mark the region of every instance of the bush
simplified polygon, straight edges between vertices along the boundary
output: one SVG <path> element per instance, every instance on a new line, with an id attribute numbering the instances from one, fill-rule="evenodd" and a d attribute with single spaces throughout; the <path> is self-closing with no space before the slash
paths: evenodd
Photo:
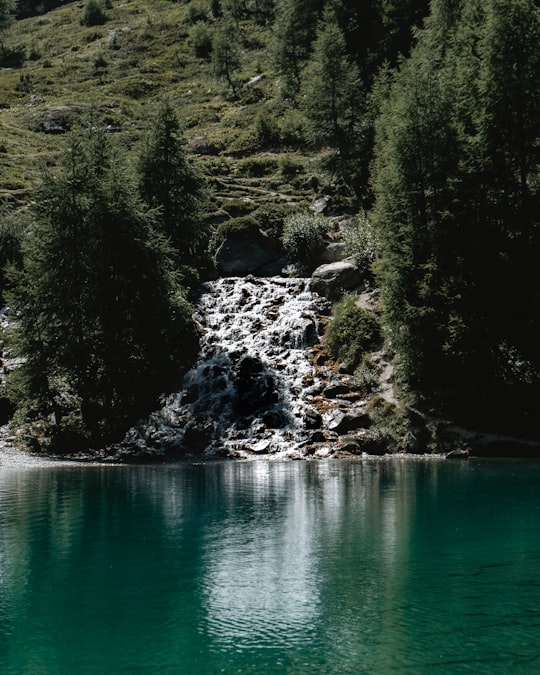
<path id="1" fill-rule="evenodd" d="M 349 221 L 345 226 L 343 236 L 346 247 L 347 254 L 353 257 L 356 265 L 360 272 L 366 274 L 370 273 L 372 264 L 376 258 L 378 246 L 378 239 L 374 229 L 363 212 L 357 220 Z"/>
<path id="2" fill-rule="evenodd" d="M 285 251 L 291 262 L 299 263 L 309 267 L 318 260 L 326 244 L 326 236 L 328 229 L 327 221 L 323 216 L 305 212 L 299 212 L 290 215 L 285 219 L 283 228 L 282 243 Z"/>
<path id="3" fill-rule="evenodd" d="M 217 231 L 218 238 L 223 239 L 230 236 L 238 236 L 254 234 L 258 232 L 257 224 L 251 215 L 247 215 L 240 217 L 232 218 L 219 224 Z"/>
<path id="4" fill-rule="evenodd" d="M 199 0 L 194 0 L 188 5 L 187 12 L 187 23 L 194 24 L 198 22 L 203 22 L 208 20 L 208 9 L 205 3 Z"/>
<path id="5" fill-rule="evenodd" d="M 371 394 L 377 386 L 379 380 L 380 368 L 374 363 L 370 354 L 364 354 L 360 363 L 354 372 L 354 384 L 364 395 Z"/>
<path id="6" fill-rule="evenodd" d="M 280 144 L 280 131 L 278 122 L 275 116 L 270 112 L 266 110 L 262 110 L 257 115 L 254 122 L 256 136 L 259 142 L 262 147 L 275 146 Z"/>
<path id="7" fill-rule="evenodd" d="M 367 352 L 376 348 L 381 339 L 381 333 L 379 321 L 374 313 L 357 306 L 351 296 L 347 295 L 335 307 L 334 316 L 327 326 L 326 337 L 329 350 L 334 359 L 344 362 L 350 367 L 355 368 L 361 365 L 364 356 Z"/>
<path id="8" fill-rule="evenodd" d="M 189 41 L 196 57 L 205 59 L 209 58 L 212 52 L 212 32 L 208 25 L 203 21 L 197 21 L 192 27 L 189 32 Z"/>
<path id="9" fill-rule="evenodd" d="M 108 19 L 104 3 L 99 0 L 88 0 L 85 6 L 84 13 L 81 23 L 87 27 L 105 24 Z"/>
<path id="10" fill-rule="evenodd" d="M 283 234 L 284 222 L 287 216 L 291 215 L 291 207 L 277 204 L 269 204 L 257 208 L 252 214 L 260 229 L 270 236 L 280 240 Z"/>
<path id="11" fill-rule="evenodd" d="M 21 242 L 22 237 L 27 224 L 24 217 L 17 212 L 13 212 L 6 207 L 3 207 L 0 212 L 0 302 L 4 303 L 4 294 L 7 284 L 5 269 L 9 264 L 20 265 L 22 261 Z"/>
<path id="12" fill-rule="evenodd" d="M 242 175 L 249 177 L 262 177 L 271 174 L 277 170 L 277 160 L 273 157 L 249 157 L 238 162 L 237 171 Z"/>
<path id="13" fill-rule="evenodd" d="M 305 171 L 304 166 L 302 162 L 288 155 L 285 155 L 280 158 L 279 164 L 280 172 L 284 180 L 288 181 L 292 181 Z"/>

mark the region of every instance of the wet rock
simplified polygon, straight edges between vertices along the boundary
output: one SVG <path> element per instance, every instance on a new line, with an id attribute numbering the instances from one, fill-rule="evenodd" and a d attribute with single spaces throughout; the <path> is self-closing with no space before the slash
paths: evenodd
<path id="1" fill-rule="evenodd" d="M 271 447 L 271 441 L 268 439 L 262 439 L 252 444 L 248 447 L 250 451 L 256 454 L 263 454 L 268 453 Z"/>
<path id="2" fill-rule="evenodd" d="M 322 425 L 322 417 L 317 411 L 308 409 L 304 414 L 304 429 L 319 429 Z"/>
<path id="3" fill-rule="evenodd" d="M 330 419 L 326 425 L 327 429 L 334 432 L 340 436 L 346 434 L 351 431 L 361 429 L 369 429 L 372 423 L 369 415 L 363 413 L 357 414 L 337 410 L 332 414 Z"/>
<path id="4" fill-rule="evenodd" d="M 358 440 L 347 440 L 340 448 L 341 452 L 352 454 L 361 454 L 362 452 L 361 446 Z"/>
<path id="5" fill-rule="evenodd" d="M 326 388 L 323 392 L 324 396 L 329 399 L 334 399 L 340 396 L 345 395 L 350 393 L 350 387 L 344 384 L 336 384 L 338 385 L 333 385 Z"/>
<path id="6" fill-rule="evenodd" d="M 205 421 L 193 420 L 186 425 L 183 438 L 183 446 L 189 451 L 197 453 L 203 452 L 211 443 L 213 439 L 213 427 L 211 423 Z"/>
<path id="7" fill-rule="evenodd" d="M 273 429 L 279 429 L 284 427 L 288 422 L 286 415 L 282 411 L 276 410 L 272 410 L 263 414 L 262 420 L 266 428 Z"/>
<path id="8" fill-rule="evenodd" d="M 468 459 L 469 457 L 470 452 L 468 448 L 464 449 L 457 449 L 453 450 L 446 454 L 446 459 Z"/>
<path id="9" fill-rule="evenodd" d="M 246 356 L 239 363 L 237 374 L 237 385 L 238 397 L 237 410 L 240 415 L 246 415 L 262 408 L 271 406 L 278 401 L 279 397 L 276 383 L 272 374 L 266 369 L 264 365 L 258 358 L 250 356 Z"/>

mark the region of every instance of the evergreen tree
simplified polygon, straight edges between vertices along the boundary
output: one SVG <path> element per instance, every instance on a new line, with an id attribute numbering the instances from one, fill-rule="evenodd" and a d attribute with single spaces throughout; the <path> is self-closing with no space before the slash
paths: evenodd
<path id="1" fill-rule="evenodd" d="M 333 12 L 326 12 L 324 19 L 320 26 L 314 45 L 312 58 L 305 70 L 302 88 L 302 106 L 308 121 L 311 138 L 316 142 L 325 144 L 333 149 L 331 166 L 336 173 L 345 178 L 348 183 L 355 183 L 357 189 L 367 181 L 367 176 L 355 176 L 362 147 L 362 92 L 358 69 L 348 56 L 344 37 Z"/>
<path id="2" fill-rule="evenodd" d="M 12 23 L 14 19 L 16 6 L 15 0 L 0 0 L 0 42 L 3 48 L 3 37 L 6 30 Z"/>
<path id="3" fill-rule="evenodd" d="M 138 198 L 132 180 L 123 169 L 109 139 L 95 126 L 82 141 L 73 140 L 60 174 L 46 176 L 36 202 L 34 219 L 23 245 L 24 263 L 22 270 L 12 272 L 14 287 L 10 299 L 15 318 L 11 340 L 12 348 L 26 359 L 24 365 L 10 375 L 9 388 L 28 418 L 46 426 L 51 414 L 55 421 L 47 428 L 55 448 L 64 444 L 95 447 L 119 438 L 129 425 L 156 405 L 158 396 L 175 385 L 192 341 L 189 308 L 173 271 L 171 251 L 165 239 L 154 231 L 155 215 Z"/>
<path id="4" fill-rule="evenodd" d="M 212 63 L 214 74 L 217 79 L 225 79 L 234 95 L 236 95 L 237 84 L 232 74 L 240 67 L 240 54 L 239 50 L 237 30 L 233 24 L 226 21 L 216 29 L 212 43 Z"/>
<path id="5" fill-rule="evenodd" d="M 523 424 L 528 407 L 522 401 L 540 385 L 540 367 L 538 349 L 540 306 L 533 271 L 540 252 L 538 232 L 538 129 L 539 16 L 532 0 L 457 3 L 450 0 L 437 0 L 410 60 L 400 68 L 378 126 L 375 181 L 378 221 L 383 241 L 381 273 L 388 322 L 405 381 L 417 400 L 469 422 L 502 420 L 503 402 L 508 427 Z M 508 401 L 521 401 L 512 412 Z"/>
<path id="6" fill-rule="evenodd" d="M 141 195 L 149 206 L 159 209 L 158 224 L 164 235 L 168 237 L 177 254 L 178 263 L 185 265 L 196 263 L 196 255 L 207 242 L 207 230 L 203 224 L 202 211 L 205 200 L 205 188 L 202 174 L 194 159 L 189 156 L 183 131 L 175 111 L 169 99 L 164 99 L 159 106 L 153 119 L 152 125 L 143 145 L 139 160 L 139 183 Z"/>
<path id="7" fill-rule="evenodd" d="M 324 0 L 276 0 L 276 18 L 274 26 L 274 39 L 273 50 L 274 60 L 278 71 L 282 78 L 283 94 L 295 99 L 300 89 L 302 71 L 311 52 L 311 48 L 317 29 L 317 23 L 324 5 Z"/>

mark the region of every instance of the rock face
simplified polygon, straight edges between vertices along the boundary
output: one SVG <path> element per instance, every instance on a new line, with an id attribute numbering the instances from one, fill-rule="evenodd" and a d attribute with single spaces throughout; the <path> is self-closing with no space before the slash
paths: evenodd
<path id="1" fill-rule="evenodd" d="M 312 277 L 312 288 L 318 293 L 328 298 L 336 298 L 343 291 L 356 289 L 362 282 L 362 277 L 351 258 L 340 261 L 323 265 L 314 270 Z"/>
<path id="2" fill-rule="evenodd" d="M 216 264 L 218 272 L 224 276 L 240 276 L 253 275 L 270 276 L 279 274 L 285 262 L 280 256 L 280 248 L 278 242 L 258 231 L 254 233 L 241 233 L 228 236 L 221 245 L 216 254 Z"/>

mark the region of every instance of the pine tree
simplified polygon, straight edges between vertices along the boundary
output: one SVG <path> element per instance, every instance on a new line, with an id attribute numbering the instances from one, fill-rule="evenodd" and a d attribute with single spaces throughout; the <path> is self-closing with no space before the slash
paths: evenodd
<path id="1" fill-rule="evenodd" d="M 15 0 L 0 0 L 0 43 L 3 49 L 3 37 L 6 30 L 12 23 L 14 19 L 16 6 Z"/>
<path id="2" fill-rule="evenodd" d="M 305 70 L 301 94 L 302 107 L 307 117 L 311 138 L 316 142 L 333 148 L 332 163 L 334 170 L 349 182 L 353 182 L 362 143 L 362 91 L 358 69 L 348 56 L 344 37 L 333 12 L 326 12 L 324 19 L 320 26 L 314 45 L 312 58 Z M 358 182 L 365 183 L 365 175 Z"/>
<path id="3" fill-rule="evenodd" d="M 524 402 L 540 385 L 540 360 L 538 353 L 540 306 L 533 272 L 539 254 L 538 217 L 538 130 L 539 15 L 530 0 L 456 3 L 449 0 L 437 0 L 410 60 L 402 65 L 378 125 L 375 180 L 377 217 L 383 241 L 381 273 L 388 323 L 405 382 L 419 402 L 471 423 L 501 421 L 504 408 L 508 429 L 526 419 L 527 407 Z M 508 401 L 520 401 L 513 411 Z"/>
<path id="4" fill-rule="evenodd" d="M 273 50 L 274 60 L 278 71 L 282 79 L 283 96 L 295 99 L 300 89 L 302 71 L 308 59 L 317 28 L 317 23 L 323 8 L 323 0 L 277 0 L 276 7 L 276 18 L 274 26 L 274 39 Z"/>
<path id="5" fill-rule="evenodd" d="M 178 118 L 170 100 L 164 99 L 160 104 L 152 121 L 152 125 L 141 150 L 138 167 L 140 192 L 142 197 L 150 207 L 159 209 L 158 222 L 160 229 L 170 241 L 177 254 L 178 264 L 195 264 L 197 254 L 207 241 L 207 228 L 203 225 L 202 212 L 206 195 L 202 173 L 193 158 L 189 156 L 183 131 Z"/>
<path id="6" fill-rule="evenodd" d="M 129 424 L 156 405 L 159 394 L 175 385 L 191 343 L 189 307 L 174 275 L 171 251 L 165 239 L 154 231 L 155 215 L 139 200 L 132 181 L 103 131 L 94 127 L 82 141 L 74 140 L 65 157 L 62 173 L 46 176 L 36 202 L 34 219 L 23 246 L 24 262 L 22 270 L 12 272 L 15 285 L 10 298 L 14 313 L 12 348 L 27 361 L 11 375 L 8 385 L 26 416 L 46 426 L 56 448 L 67 442 L 96 447 L 120 437 Z M 55 423 L 46 422 L 52 413 Z"/>
<path id="7" fill-rule="evenodd" d="M 240 55 L 237 37 L 237 30 L 233 24 L 226 21 L 215 31 L 212 43 L 212 63 L 214 74 L 217 79 L 225 79 L 234 95 L 236 95 L 237 83 L 233 75 L 240 65 Z"/>

